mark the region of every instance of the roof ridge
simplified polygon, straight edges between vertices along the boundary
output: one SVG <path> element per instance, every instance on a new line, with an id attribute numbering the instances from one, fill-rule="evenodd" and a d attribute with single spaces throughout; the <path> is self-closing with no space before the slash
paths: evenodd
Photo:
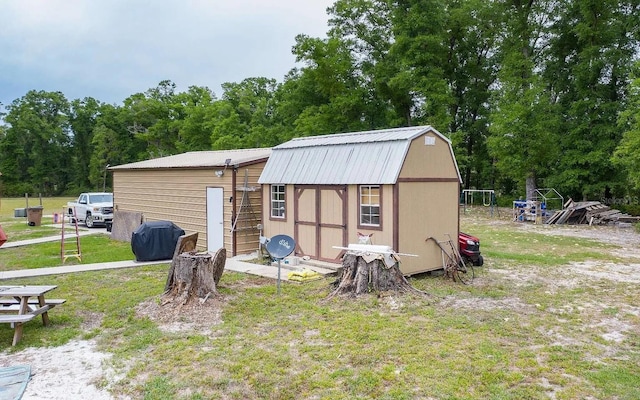
<path id="1" fill-rule="evenodd" d="M 419 131 L 433 129 L 431 125 L 418 125 L 420 126 L 401 127 L 391 128 L 377 129 L 365 131 L 347 132 L 335 133 L 331 133 L 320 135 L 308 136 L 304 136 L 290 139 L 293 141 L 300 141 L 311 140 L 328 137 L 345 136 L 353 137 L 354 136 L 359 136 L 377 134 L 382 136 L 384 134 L 396 131 L 406 131 L 404 130 Z M 379 141 L 384 141 L 407 140 L 406 138 L 386 138 Z"/>

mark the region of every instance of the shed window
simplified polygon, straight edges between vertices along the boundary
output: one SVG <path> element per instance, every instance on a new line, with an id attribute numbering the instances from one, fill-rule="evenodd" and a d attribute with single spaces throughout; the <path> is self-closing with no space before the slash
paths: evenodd
<path id="1" fill-rule="evenodd" d="M 281 218 L 285 218 L 285 185 L 271 185 L 271 217 Z"/>
<path id="2" fill-rule="evenodd" d="M 360 225 L 380 226 L 380 186 L 364 186 L 364 185 L 360 187 Z"/>

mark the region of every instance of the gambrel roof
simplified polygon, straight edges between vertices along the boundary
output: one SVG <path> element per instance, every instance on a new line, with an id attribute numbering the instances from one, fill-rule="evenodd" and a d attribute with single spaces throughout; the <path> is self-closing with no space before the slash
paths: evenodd
<path id="1" fill-rule="evenodd" d="M 392 184 L 396 183 L 412 140 L 428 132 L 446 141 L 454 164 L 455 160 L 450 140 L 430 126 L 410 127 L 296 138 L 273 148 L 272 153 L 259 179 L 259 184 Z M 460 175 L 456 164 L 458 179 Z"/>

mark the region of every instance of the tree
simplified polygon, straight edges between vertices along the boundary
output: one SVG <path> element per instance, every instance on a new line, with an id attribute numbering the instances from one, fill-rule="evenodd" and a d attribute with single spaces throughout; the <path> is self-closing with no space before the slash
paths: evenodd
<path id="1" fill-rule="evenodd" d="M 619 166 L 611 163 L 610 159 L 622 136 L 617 124 L 618 114 L 626 105 L 625 91 L 632 62 L 638 55 L 640 5 L 637 1 L 615 0 L 605 0 L 597 2 L 586 0 L 575 0 L 564 4 L 558 13 L 559 17 L 553 27 L 554 39 L 550 43 L 550 59 L 546 72 L 546 79 L 552 83 L 559 102 L 562 106 L 563 121 L 559 145 L 563 149 L 559 162 L 559 167 L 553 180 L 573 197 L 591 198 L 610 197 L 612 192 L 622 193 L 626 190 L 624 178 Z"/>
<path id="2" fill-rule="evenodd" d="M 175 154 L 177 151 L 176 146 L 179 136 L 179 130 L 180 122 L 184 116 L 183 107 L 181 103 L 176 101 L 175 84 L 169 80 L 164 80 L 160 82 L 156 88 L 152 88 L 145 92 L 144 98 L 140 98 L 136 105 L 137 111 L 140 117 L 148 123 L 142 125 L 146 128 L 139 132 L 140 137 L 147 141 L 147 150 L 151 157 L 160 157 Z"/>
<path id="3" fill-rule="evenodd" d="M 492 166 L 485 140 L 489 135 L 490 98 L 491 88 L 497 78 L 497 66 L 500 60 L 497 46 L 499 29 L 502 24 L 502 14 L 499 3 L 480 0 L 449 1 L 446 23 L 448 51 L 444 74 L 451 90 L 451 101 L 449 105 L 450 123 L 448 127 L 465 188 L 494 187 Z"/>
<path id="4" fill-rule="evenodd" d="M 118 165 L 147 159 L 146 143 L 137 133 L 140 125 L 138 125 L 139 117 L 132 112 L 132 105 L 138 97 L 134 95 L 126 100 L 123 107 L 102 103 L 93 133 L 92 144 L 93 150 L 90 163 L 89 181 L 92 188 L 102 188 L 104 173 L 107 165 Z"/>
<path id="5" fill-rule="evenodd" d="M 70 105 L 70 113 L 69 120 L 72 137 L 71 143 L 73 156 L 72 163 L 73 167 L 70 174 L 73 180 L 73 185 L 77 191 L 83 191 L 90 188 L 90 168 L 91 156 L 94 150 L 93 137 L 97 119 L 99 115 L 100 103 L 96 100 L 90 97 L 82 100 L 77 99 L 72 101 Z"/>
<path id="6" fill-rule="evenodd" d="M 279 144 L 276 136 L 276 132 L 272 129 L 274 125 L 274 115 L 276 104 L 275 93 L 278 86 L 275 80 L 262 77 L 246 78 L 241 83 L 226 83 L 222 85 L 224 92 L 222 99 L 233 109 L 233 113 L 228 113 L 233 120 L 229 122 L 242 131 L 239 138 L 240 147 L 267 147 Z"/>
<path id="7" fill-rule="evenodd" d="M 296 87 L 307 92 L 311 91 L 316 93 L 307 102 L 307 104 L 294 121 L 296 136 L 305 136 L 361 130 L 369 127 L 368 120 L 369 115 L 367 105 L 370 99 L 369 93 L 363 84 L 362 77 L 354 62 L 353 55 L 346 43 L 339 38 L 331 37 L 324 39 L 313 38 L 303 35 L 297 35 L 294 50 L 298 61 L 304 62 L 307 66 L 301 69 L 299 77 L 303 84 Z"/>
<path id="8" fill-rule="evenodd" d="M 446 41 L 446 28 L 447 4 L 442 0 L 398 0 L 392 12 L 393 31 L 395 40 L 389 52 L 396 57 L 401 67 L 395 76 L 391 78 L 392 88 L 411 95 L 410 108 L 410 117 L 407 121 L 407 125 L 420 124 L 429 124 L 442 129 L 450 125 L 451 119 L 448 106 L 452 103 L 450 87 L 446 78 L 445 66 L 447 62 L 448 52 Z"/>
<path id="9" fill-rule="evenodd" d="M 175 148 L 180 152 L 203 150 L 209 150 L 212 148 L 210 126 L 214 111 L 215 94 L 210 89 L 206 87 L 191 86 L 186 93 L 181 93 L 176 96 L 176 100 L 183 105 L 184 117 L 179 126 L 179 138 Z"/>
<path id="10" fill-rule="evenodd" d="M 24 97 L 15 100 L 7 107 L 8 111 L 5 120 L 9 125 L 0 145 L 0 165 L 7 190 L 7 194 L 16 195 L 26 192 L 38 192 L 48 195 L 61 193 L 69 182 L 70 158 L 71 150 L 69 128 L 69 103 L 61 92 L 29 91 Z"/>
<path id="11" fill-rule="evenodd" d="M 618 126 L 623 132 L 623 136 L 615 151 L 612 160 L 615 164 L 625 168 L 631 188 L 636 190 L 640 189 L 640 152 L 637 150 L 640 149 L 640 62 L 636 62 L 636 67 L 628 88 L 629 96 L 629 102 L 627 107 L 620 115 L 618 121 Z"/>
<path id="12" fill-rule="evenodd" d="M 543 57 L 543 50 L 548 39 L 548 17 L 554 14 L 555 0 L 511 0 L 506 2 L 507 7 L 500 40 L 501 62 L 497 85 L 493 98 L 490 130 L 491 136 L 488 140 L 489 149 L 496 160 L 496 168 L 506 176 L 526 185 L 526 199 L 532 199 L 539 179 L 544 178 L 550 173 L 550 167 L 556 162 L 558 147 L 554 145 L 557 141 L 558 113 L 557 106 L 545 80 L 539 74 L 540 67 L 538 63 Z"/>

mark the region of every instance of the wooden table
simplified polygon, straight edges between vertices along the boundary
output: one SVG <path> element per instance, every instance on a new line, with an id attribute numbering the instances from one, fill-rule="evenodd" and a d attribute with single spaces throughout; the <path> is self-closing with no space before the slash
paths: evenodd
<path id="1" fill-rule="evenodd" d="M 58 287 L 55 285 L 29 285 L 27 286 L 0 286 L 0 322 L 11 323 L 14 328 L 14 336 L 12 344 L 14 346 L 21 340 L 23 328 L 22 325 L 34 318 L 38 315 L 42 316 L 43 325 L 47 326 L 49 324 L 48 311 L 56 305 L 64 303 L 64 299 L 45 300 L 45 295 Z"/>

